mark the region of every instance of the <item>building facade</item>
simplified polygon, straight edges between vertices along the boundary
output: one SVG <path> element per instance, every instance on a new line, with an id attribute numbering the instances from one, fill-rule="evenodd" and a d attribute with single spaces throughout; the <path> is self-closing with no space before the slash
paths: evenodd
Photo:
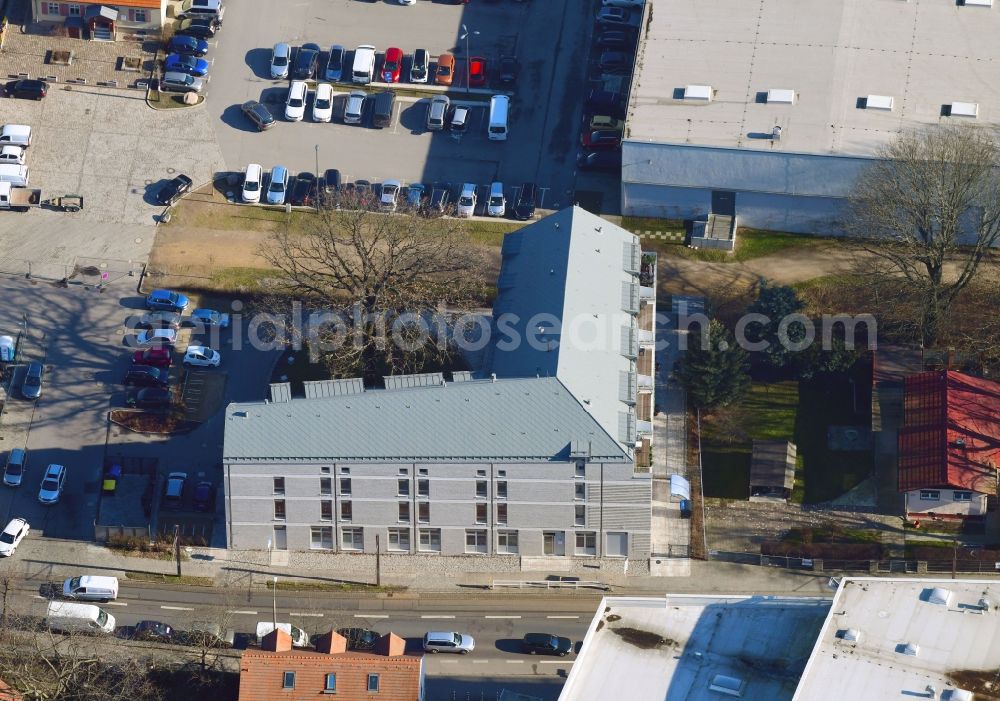
<path id="1" fill-rule="evenodd" d="M 159 32 L 163 29 L 167 15 L 168 0 L 119 0 L 112 2 L 94 2 L 87 0 L 68 2 L 64 0 L 32 0 L 32 17 L 35 22 L 65 27 L 71 37 L 112 40 L 131 33 L 142 32 Z"/>

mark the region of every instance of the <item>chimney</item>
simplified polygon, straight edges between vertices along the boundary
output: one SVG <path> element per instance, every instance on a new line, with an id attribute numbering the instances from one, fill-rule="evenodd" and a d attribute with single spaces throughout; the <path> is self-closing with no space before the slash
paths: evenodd
<path id="1" fill-rule="evenodd" d="M 405 654 L 406 641 L 402 638 L 390 632 L 380 637 L 375 646 L 375 652 L 380 655 L 391 657 L 401 656 Z"/>
<path id="2" fill-rule="evenodd" d="M 264 637 L 261 643 L 261 649 L 266 651 L 277 652 L 284 652 L 292 650 L 292 641 L 289 634 L 280 629 L 275 629 Z"/>
<path id="3" fill-rule="evenodd" d="M 322 635 L 316 640 L 315 647 L 316 651 L 325 654 L 338 654 L 346 652 L 347 646 L 347 641 L 345 637 L 332 630 Z"/>

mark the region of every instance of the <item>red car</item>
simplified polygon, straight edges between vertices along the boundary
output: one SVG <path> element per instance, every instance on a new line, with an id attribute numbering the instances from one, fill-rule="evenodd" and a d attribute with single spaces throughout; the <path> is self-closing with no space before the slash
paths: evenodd
<path id="1" fill-rule="evenodd" d="M 169 368 L 172 363 L 172 356 L 169 348 L 150 348 L 145 350 L 135 351 L 132 358 L 133 364 L 165 368 Z"/>
<path id="2" fill-rule="evenodd" d="M 401 68 L 403 60 L 403 53 L 401 49 L 394 47 L 386 49 L 382 70 L 382 80 L 386 83 L 397 83 L 400 79 Z"/>
<path id="3" fill-rule="evenodd" d="M 473 57 L 469 59 L 469 74 L 468 78 L 470 87 L 482 87 L 486 85 L 487 78 L 486 73 L 486 60 L 482 57 Z"/>
<path id="4" fill-rule="evenodd" d="M 621 147 L 621 133 L 617 131 L 607 130 L 584 130 L 581 136 L 581 142 L 584 147 L 590 149 L 609 149 Z"/>

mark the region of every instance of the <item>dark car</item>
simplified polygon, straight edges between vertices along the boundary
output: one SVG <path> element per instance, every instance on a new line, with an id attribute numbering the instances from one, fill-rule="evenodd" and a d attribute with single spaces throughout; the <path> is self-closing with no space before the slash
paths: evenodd
<path id="1" fill-rule="evenodd" d="M 349 650 L 366 651 L 373 650 L 381 635 L 377 632 L 371 630 L 360 628 L 343 628 L 336 631 L 347 640 L 347 646 Z"/>
<path id="2" fill-rule="evenodd" d="M 122 383 L 127 386 L 144 387 L 152 387 L 163 388 L 167 386 L 169 381 L 168 369 L 142 365 L 135 365 L 127 370 Z"/>
<path id="3" fill-rule="evenodd" d="M 137 640 L 147 640 L 163 642 L 168 642 L 172 641 L 174 634 L 173 628 L 167 624 L 162 622 L 150 620 L 144 620 L 137 623 L 134 628 L 132 637 Z"/>
<path id="4" fill-rule="evenodd" d="M 167 52 L 201 57 L 207 54 L 209 47 L 207 41 L 192 36 L 176 35 L 172 37 L 167 46 Z"/>
<path id="5" fill-rule="evenodd" d="M 166 206 L 171 206 L 186 193 L 191 189 L 193 183 L 190 177 L 181 174 L 168 182 L 156 195 L 156 201 L 159 205 Z"/>
<path id="6" fill-rule="evenodd" d="M 632 32 L 623 30 L 606 30 L 601 32 L 597 37 L 595 41 L 596 46 L 600 48 L 613 49 L 620 49 L 630 47 L 634 41 Z"/>
<path id="7" fill-rule="evenodd" d="M 260 131 L 268 130 L 274 126 L 275 120 L 268 108 L 260 102 L 251 100 L 242 104 L 241 111 L 256 127 Z"/>
<path id="8" fill-rule="evenodd" d="M 291 204 L 301 206 L 309 206 L 314 204 L 317 184 L 316 177 L 313 173 L 307 172 L 301 172 L 296 177 L 289 189 L 289 200 Z"/>
<path id="9" fill-rule="evenodd" d="M 134 366 L 147 366 L 161 368 L 169 368 L 172 363 L 172 356 L 170 348 L 150 348 L 145 350 L 136 351 L 133 353 L 132 362 Z"/>
<path id="10" fill-rule="evenodd" d="M 500 83 L 506 85 L 512 85 L 516 83 L 517 78 L 519 71 L 519 65 L 516 58 L 512 56 L 501 56 L 499 62 L 499 67 L 498 72 Z"/>
<path id="11" fill-rule="evenodd" d="M 610 130 L 586 130 L 581 135 L 581 143 L 585 148 L 594 150 L 601 149 L 612 149 L 620 147 L 621 143 L 621 132 Z"/>
<path id="12" fill-rule="evenodd" d="M 373 184 L 366 180 L 361 179 L 353 182 L 354 190 L 354 196 L 359 206 L 365 208 L 375 205 L 377 200 Z"/>
<path id="13" fill-rule="evenodd" d="M 329 52 L 325 70 L 325 80 L 337 82 L 342 80 L 345 51 L 344 47 L 340 45 L 333 45 Z"/>
<path id="14" fill-rule="evenodd" d="M 430 197 L 427 209 L 427 213 L 432 216 L 439 216 L 447 212 L 451 201 L 451 185 L 447 183 L 435 183 L 431 189 Z"/>
<path id="15" fill-rule="evenodd" d="M 629 54 L 621 51 L 604 51 L 601 55 L 599 61 L 599 66 L 602 71 L 608 73 L 627 73 L 631 68 L 631 58 Z"/>
<path id="16" fill-rule="evenodd" d="M 573 645 L 572 641 L 568 638 L 542 633 L 527 633 L 522 640 L 522 649 L 530 654 L 545 654 L 550 655 L 565 656 L 572 651 Z"/>
<path id="17" fill-rule="evenodd" d="M 215 487 L 213 483 L 209 481 L 202 481 L 196 485 L 193 497 L 193 507 L 195 511 L 200 511 L 204 512 L 214 510 L 215 504 Z"/>
<path id="18" fill-rule="evenodd" d="M 312 79 L 315 75 L 317 70 L 321 49 L 317 44 L 311 43 L 305 43 L 297 51 L 292 69 L 292 78 L 303 80 Z"/>
<path id="19" fill-rule="evenodd" d="M 577 164 L 580 169 L 585 170 L 614 171 L 620 170 L 622 161 L 620 150 L 606 150 L 604 151 L 585 152 L 578 155 Z"/>
<path id="20" fill-rule="evenodd" d="M 41 100 L 46 96 L 48 88 L 48 84 L 42 80 L 23 79 L 12 81 L 7 83 L 5 87 L 6 96 L 15 98 Z"/>
<path id="21" fill-rule="evenodd" d="M 205 39 L 214 37 L 221 26 L 221 22 L 214 18 L 194 18 L 181 21 L 176 27 L 175 34 L 184 35 Z"/>
<path id="22" fill-rule="evenodd" d="M 159 388 L 147 387 L 134 392 L 129 393 L 126 398 L 126 406 L 144 409 L 165 409 L 171 404 L 171 395 L 170 390 L 163 388 Z"/>
<path id="23" fill-rule="evenodd" d="M 408 187 L 405 200 L 406 205 L 410 207 L 415 211 L 422 211 L 426 206 L 430 190 L 427 186 L 421 183 L 411 183 Z"/>
<path id="24" fill-rule="evenodd" d="M 323 174 L 318 183 L 318 190 L 326 204 L 336 204 L 338 199 L 338 195 L 342 187 L 342 177 L 339 169 L 327 169 Z"/>
<path id="25" fill-rule="evenodd" d="M 588 114 L 603 114 L 618 118 L 625 118 L 626 108 L 624 97 L 620 92 L 597 90 L 591 90 L 587 98 L 585 105 L 585 112 Z"/>
<path id="26" fill-rule="evenodd" d="M 536 206 L 537 192 L 537 186 L 533 183 L 523 183 L 519 190 L 516 201 L 511 211 L 513 218 L 522 221 L 531 219 L 534 215 Z"/>

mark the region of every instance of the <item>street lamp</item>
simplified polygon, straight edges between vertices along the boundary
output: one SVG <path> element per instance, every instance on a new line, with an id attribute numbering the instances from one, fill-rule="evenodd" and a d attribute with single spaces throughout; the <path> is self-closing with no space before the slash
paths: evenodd
<path id="1" fill-rule="evenodd" d="M 470 34 L 478 35 L 481 33 L 477 31 L 470 31 L 464 23 L 461 27 L 463 33 L 459 40 L 465 40 L 466 70 L 466 93 L 470 92 L 471 63 L 470 60 L 471 57 L 469 45 L 469 38 Z"/>

